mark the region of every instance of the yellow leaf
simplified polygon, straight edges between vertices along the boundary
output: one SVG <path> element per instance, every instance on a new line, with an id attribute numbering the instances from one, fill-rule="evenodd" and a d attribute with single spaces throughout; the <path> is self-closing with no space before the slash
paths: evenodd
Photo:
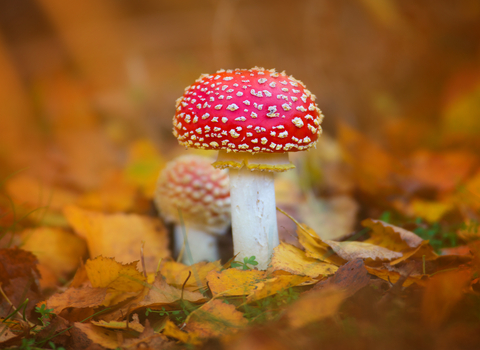
<path id="1" fill-rule="evenodd" d="M 47 308 L 53 308 L 55 314 L 59 314 L 63 310 L 67 308 L 92 308 L 100 306 L 104 303 L 107 292 L 106 288 L 93 288 L 89 286 L 85 286 L 80 288 L 68 288 L 64 293 L 56 293 L 47 300 Z"/>
<path id="2" fill-rule="evenodd" d="M 264 277 L 265 273 L 263 271 L 253 270 L 239 270 L 232 268 L 220 272 L 216 271 L 211 271 L 206 278 L 211 291 L 214 296 L 220 295 L 225 296 L 235 296 L 248 295 Z"/>
<path id="3" fill-rule="evenodd" d="M 401 276 L 399 272 L 391 270 L 374 268 L 367 266 L 365 266 L 368 272 L 373 275 L 378 277 L 392 284 L 396 283 Z M 403 287 L 407 287 L 414 283 L 423 286 L 425 285 L 425 281 L 423 280 L 421 275 L 413 275 L 415 276 L 410 275 L 403 284 Z"/>
<path id="4" fill-rule="evenodd" d="M 247 326 L 248 322 L 243 316 L 243 313 L 237 311 L 234 305 L 227 304 L 217 299 L 213 299 L 196 310 L 189 315 L 186 321 L 186 325 L 185 330 L 196 335 L 201 338 L 216 337 L 234 333 Z"/>
<path id="5" fill-rule="evenodd" d="M 53 272 L 57 278 L 61 277 L 65 278 L 77 268 L 87 251 L 85 242 L 77 236 L 60 228 L 41 227 L 39 228 L 24 230 L 21 234 L 21 238 L 23 242 L 22 249 L 32 252 L 39 259 L 39 264 L 47 268 Z"/>
<path id="6" fill-rule="evenodd" d="M 362 226 L 367 227 L 371 229 L 370 238 L 363 242 L 378 245 L 391 250 L 399 252 L 418 247 L 423 241 L 423 239 L 412 232 L 404 229 L 384 222 L 379 220 L 370 219 L 362 220 Z"/>
<path id="7" fill-rule="evenodd" d="M 128 322 L 128 326 L 126 321 L 113 321 L 107 322 L 103 320 L 99 320 L 101 321 L 89 321 L 94 325 L 109 329 L 125 330 L 132 329 L 140 333 L 144 331 L 145 327 L 137 321 L 134 321 Z"/>
<path id="8" fill-rule="evenodd" d="M 414 199 L 410 204 L 410 208 L 412 213 L 414 217 L 419 217 L 431 223 L 437 222 L 446 214 L 454 208 L 453 203 L 445 201 L 430 201 L 418 199 Z"/>
<path id="9" fill-rule="evenodd" d="M 129 264 L 125 265 L 115 261 L 113 258 L 106 258 L 101 256 L 92 260 L 88 260 L 85 265 L 88 278 L 94 288 L 107 288 L 108 294 L 104 302 L 104 306 L 109 306 L 138 294 L 143 290 L 145 282 L 145 276 L 136 269 L 137 262 L 133 262 Z"/>
<path id="10" fill-rule="evenodd" d="M 257 300 L 265 298 L 269 296 L 288 289 L 295 286 L 312 284 L 318 282 L 307 276 L 289 275 L 278 275 L 276 277 L 264 280 L 256 284 L 255 288 L 253 288 L 247 298 L 246 302 L 250 303 Z"/>
<path id="11" fill-rule="evenodd" d="M 155 309 L 159 309 L 163 306 L 174 303 L 182 299 L 194 303 L 206 302 L 206 298 L 201 293 L 184 290 L 183 294 L 181 289 L 168 285 L 161 275 L 157 275 L 153 284 L 147 284 L 146 286 L 148 290 L 143 300 L 138 302 L 137 308 L 148 307 Z"/>
<path id="12" fill-rule="evenodd" d="M 300 328 L 310 323 L 319 321 L 323 319 L 334 315 L 337 313 L 338 309 L 345 298 L 345 293 L 334 287 L 327 287 L 317 291 L 306 294 L 301 298 L 288 307 L 285 313 L 285 317 L 287 318 L 290 325 L 294 328 Z"/>
<path id="13" fill-rule="evenodd" d="M 271 261 L 272 271 L 281 270 L 289 272 L 296 275 L 303 275 L 315 278 L 321 275 L 325 276 L 333 274 L 337 271 L 338 267 L 334 265 L 322 262 L 312 258 L 307 257 L 305 253 L 300 249 L 287 243 L 281 242 L 274 250 L 273 256 Z"/>
<path id="14" fill-rule="evenodd" d="M 194 345 L 200 345 L 201 341 L 199 340 L 197 335 L 193 333 L 187 333 L 179 329 L 172 321 L 168 320 L 167 321 L 163 330 L 163 334 L 167 336 L 178 340 L 184 343 L 186 343 Z"/>
<path id="15" fill-rule="evenodd" d="M 211 271 L 219 271 L 222 267 L 219 261 L 213 262 L 200 262 L 190 266 L 184 265 L 184 264 L 172 261 L 166 261 L 162 264 L 161 273 L 165 278 L 167 283 L 173 286 L 179 287 L 181 288 L 187 279 L 188 280 L 184 287 L 187 290 L 195 291 L 206 286 L 207 281 L 206 278 L 207 274 Z M 190 272 L 191 273 L 189 278 L 188 278 Z"/>
<path id="16" fill-rule="evenodd" d="M 158 219 L 134 214 L 103 214 L 86 210 L 73 206 L 68 206 L 64 211 L 67 219 L 77 233 L 86 239 L 91 257 L 101 256 L 115 257 L 116 260 L 123 263 L 129 263 L 136 260 L 140 260 L 140 253 L 142 242 L 145 242 L 144 249 L 144 258 L 147 271 L 156 271 L 159 259 L 171 256 L 168 247 L 168 235 L 166 230 L 162 224 Z"/>

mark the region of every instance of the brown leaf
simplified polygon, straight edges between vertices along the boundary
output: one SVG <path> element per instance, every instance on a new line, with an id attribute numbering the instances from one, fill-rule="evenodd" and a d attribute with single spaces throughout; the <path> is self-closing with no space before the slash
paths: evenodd
<path id="1" fill-rule="evenodd" d="M 77 322 L 73 325 L 86 335 L 93 343 L 98 344 L 108 349 L 115 349 L 121 345 L 119 342 L 119 338 L 116 332 L 108 330 L 98 326 L 96 326 L 90 323 L 83 323 Z"/>
<path id="2" fill-rule="evenodd" d="M 335 274 L 326 280 L 319 283 L 312 288 L 311 291 L 304 293 L 307 294 L 314 291 L 333 286 L 344 293 L 346 298 L 347 298 L 353 295 L 359 290 L 368 285 L 370 277 L 362 259 L 356 259 L 346 263 L 345 265 L 341 266 Z"/>
<path id="3" fill-rule="evenodd" d="M 167 283 L 160 274 L 158 274 L 153 284 L 147 284 L 148 291 L 143 300 L 138 303 L 138 308 L 147 307 L 154 309 L 159 309 L 163 306 L 176 303 L 182 298 L 182 290 L 169 285 Z M 206 298 L 201 293 L 184 290 L 183 293 L 183 300 L 185 300 L 194 303 L 201 303 L 206 301 Z"/>
<path id="4" fill-rule="evenodd" d="M 305 295 L 288 307 L 284 315 L 288 321 L 291 327 L 296 328 L 302 327 L 310 323 L 319 321 L 323 319 L 334 315 L 337 313 L 338 309 L 345 298 L 345 293 L 332 286 Z"/>
<path id="5" fill-rule="evenodd" d="M 97 307 L 103 304 L 107 294 L 107 288 L 93 288 L 89 286 L 84 286 L 79 288 L 70 288 L 65 291 L 66 292 L 53 294 L 47 301 L 47 308 L 52 308 L 55 314 L 59 314 L 63 310 L 70 307 L 77 308 L 92 308 Z"/>

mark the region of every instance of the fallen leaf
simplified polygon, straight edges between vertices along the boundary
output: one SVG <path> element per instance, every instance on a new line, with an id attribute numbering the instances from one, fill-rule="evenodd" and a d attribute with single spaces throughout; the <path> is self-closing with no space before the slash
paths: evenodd
<path id="1" fill-rule="evenodd" d="M 201 341 L 195 333 L 188 333 L 181 330 L 171 321 L 169 320 L 168 319 L 163 330 L 163 334 L 167 336 L 178 340 L 186 344 L 199 345 L 202 343 Z"/>
<path id="2" fill-rule="evenodd" d="M 234 333 L 247 326 L 248 322 L 243 316 L 243 313 L 237 311 L 234 305 L 227 304 L 217 299 L 213 299 L 191 313 L 186 320 L 185 330 L 190 333 L 193 333 L 200 338 L 217 337 Z"/>
<path id="3" fill-rule="evenodd" d="M 345 265 L 341 266 L 335 274 L 327 279 L 317 284 L 309 291 L 303 294 L 308 294 L 318 290 L 333 286 L 338 290 L 344 293 L 344 297 L 347 298 L 354 294 L 363 287 L 367 286 L 370 280 L 370 277 L 362 259 L 356 259 L 346 263 Z"/>
<path id="4" fill-rule="evenodd" d="M 337 255 L 335 253 L 331 247 L 323 241 L 320 238 L 312 229 L 305 225 L 297 223 L 297 233 L 299 240 L 300 244 L 305 248 L 306 256 L 312 258 L 328 263 L 330 263 L 338 266 L 343 265 L 346 261 Z"/>
<path id="5" fill-rule="evenodd" d="M 285 312 L 284 316 L 292 328 L 299 328 L 313 322 L 317 322 L 328 317 L 330 317 L 336 314 L 341 304 L 345 298 L 345 293 L 332 286 L 308 294 L 298 300 L 289 306 Z"/>
<path id="6" fill-rule="evenodd" d="M 103 320 L 99 320 L 101 321 L 91 321 L 92 324 L 98 326 L 108 329 L 121 330 L 127 330 L 131 329 L 140 333 L 142 333 L 145 329 L 145 327 L 137 321 L 130 321 L 127 325 L 127 321 L 111 321 L 107 322 Z"/>
<path id="7" fill-rule="evenodd" d="M 447 200 L 441 201 L 429 201 L 416 198 L 412 202 L 411 200 L 409 213 L 410 212 L 412 216 L 421 218 L 425 220 L 430 223 L 434 223 L 439 221 L 440 219 L 454 208 L 453 202 Z"/>
<path id="8" fill-rule="evenodd" d="M 367 219 L 362 221 L 362 226 L 367 227 L 371 229 L 370 238 L 364 241 L 364 242 L 378 245 L 391 250 L 399 252 L 418 247 L 423 241 L 423 239 L 412 232 L 396 226 L 387 223 L 380 220 Z"/>
<path id="9" fill-rule="evenodd" d="M 315 259 L 307 257 L 304 251 L 288 243 L 281 242 L 274 250 L 271 262 L 271 271 L 283 270 L 294 274 L 307 276 L 315 278 L 321 275 L 326 276 L 334 274 L 338 267 L 328 263 L 321 262 Z"/>
<path id="10" fill-rule="evenodd" d="M 182 300 L 194 303 L 201 303 L 207 300 L 201 293 L 184 290 L 171 286 L 163 279 L 162 275 L 158 274 L 155 279 L 154 284 L 146 284 L 147 292 L 143 299 L 137 303 L 135 310 L 145 307 L 157 310 L 164 306 L 175 303 Z"/>
<path id="11" fill-rule="evenodd" d="M 343 259 L 348 261 L 353 260 L 358 258 L 385 261 L 390 261 L 402 257 L 402 253 L 396 252 L 370 243 L 351 241 L 341 242 L 329 241 L 325 241 L 334 251 L 338 255 Z"/>
<path id="12" fill-rule="evenodd" d="M 393 270 L 389 270 L 384 268 L 375 268 L 366 266 L 367 271 L 371 274 L 380 278 L 390 283 L 395 283 L 403 276 L 398 272 Z M 426 285 L 425 279 L 422 279 L 422 275 L 410 275 L 403 284 L 404 287 L 407 287 L 415 283 L 422 286 Z"/>
<path id="13" fill-rule="evenodd" d="M 145 282 L 145 276 L 136 269 L 137 262 L 133 262 L 129 264 L 124 265 L 111 258 L 105 258 L 100 256 L 92 260 L 88 260 L 85 265 L 86 272 L 89 280 L 94 288 L 107 288 L 107 296 L 103 304 L 105 306 L 112 305 L 133 296 L 137 295 L 143 290 Z"/>
<path id="14" fill-rule="evenodd" d="M 284 291 L 292 287 L 302 285 L 308 285 L 317 283 L 317 280 L 313 280 L 309 276 L 287 275 L 278 275 L 278 276 L 264 280 L 258 282 L 250 293 L 247 297 L 246 302 L 250 303 L 254 301 L 262 299 L 275 294 L 279 292 Z"/>
<path id="15" fill-rule="evenodd" d="M 84 286 L 79 288 L 68 288 L 64 293 L 56 293 L 53 295 L 46 301 L 47 307 L 53 309 L 53 313 L 58 314 L 66 308 L 94 308 L 103 304 L 107 294 L 107 288 L 93 288 L 89 286 Z"/>
<path id="16" fill-rule="evenodd" d="M 77 236 L 61 228 L 39 227 L 39 228 L 24 230 L 21 234 L 21 238 L 23 242 L 22 249 L 32 252 L 38 258 L 39 264 L 44 266 L 53 271 L 57 278 L 65 278 L 79 266 L 81 259 L 85 256 L 87 251 L 85 242 Z"/>
<path id="17" fill-rule="evenodd" d="M 144 258 L 147 271 L 156 271 L 157 265 L 160 258 L 165 258 L 170 256 L 170 252 L 168 249 L 168 235 L 166 230 L 159 219 L 133 214 L 103 214 L 86 210 L 73 206 L 68 206 L 64 211 L 67 219 L 77 233 L 86 239 L 91 257 L 101 256 L 114 257 L 118 261 L 124 263 L 129 263 L 136 260 L 140 260 L 140 251 L 142 246 L 142 242 L 145 242 L 144 249 Z"/>
<path id="18" fill-rule="evenodd" d="M 256 270 L 238 270 L 234 268 L 230 268 L 222 271 L 211 271 L 206 278 L 210 289 L 214 297 L 219 295 L 224 296 L 236 296 L 249 295 L 254 288 L 256 288 L 256 284 L 263 280 L 265 272 Z"/>
<path id="19" fill-rule="evenodd" d="M 206 275 L 211 271 L 218 271 L 222 269 L 222 266 L 219 261 L 213 262 L 200 262 L 193 265 L 189 266 L 173 261 L 166 261 L 162 263 L 161 273 L 165 278 L 167 283 L 173 286 L 180 288 L 184 286 L 185 290 L 195 291 L 200 289 L 206 287 L 207 283 Z"/>

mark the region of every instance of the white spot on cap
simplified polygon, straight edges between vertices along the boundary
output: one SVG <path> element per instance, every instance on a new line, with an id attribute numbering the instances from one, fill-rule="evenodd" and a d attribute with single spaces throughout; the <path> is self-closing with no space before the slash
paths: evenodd
<path id="1" fill-rule="evenodd" d="M 260 78 L 262 79 L 258 79 L 258 82 L 261 84 L 265 83 L 267 80 L 266 78 Z"/>
<path id="2" fill-rule="evenodd" d="M 308 143 L 312 141 L 311 140 L 308 136 L 304 138 L 303 141 L 304 143 Z"/>
<path id="3" fill-rule="evenodd" d="M 247 132 L 246 135 L 247 137 L 251 137 L 254 135 L 250 132 Z"/>
<path id="4" fill-rule="evenodd" d="M 214 131 L 217 132 L 221 131 L 221 128 L 217 127 L 214 127 Z"/>
<path id="5" fill-rule="evenodd" d="M 202 134 L 202 129 L 201 128 L 197 128 L 195 131 L 199 134 Z"/>
<path id="6" fill-rule="evenodd" d="M 270 148 L 274 149 L 277 145 L 276 144 L 272 142 L 269 146 Z"/>
<path id="7" fill-rule="evenodd" d="M 241 135 L 239 134 L 234 130 L 233 129 L 229 131 L 230 135 L 234 138 L 237 138 Z"/>
<path id="8" fill-rule="evenodd" d="M 275 82 L 271 82 L 269 85 L 270 87 L 275 88 L 276 84 Z"/>
<path id="9" fill-rule="evenodd" d="M 227 117 L 222 117 L 222 121 L 223 123 L 227 123 L 228 119 Z"/>
<path id="10" fill-rule="evenodd" d="M 234 111 L 240 108 L 235 104 L 232 104 L 228 106 L 227 109 L 231 111 Z"/>
<path id="11" fill-rule="evenodd" d="M 252 112 L 251 115 L 252 118 L 256 118 L 259 116 L 254 112 Z"/>
<path id="12" fill-rule="evenodd" d="M 285 132 L 279 133 L 278 137 L 281 138 L 286 138 L 288 136 L 288 132 L 287 131 L 283 131 Z"/>
<path id="13" fill-rule="evenodd" d="M 264 146 L 268 141 L 269 140 L 265 137 L 264 136 L 261 140 L 261 142 Z"/>
<path id="14" fill-rule="evenodd" d="M 280 115 L 279 113 L 275 113 L 277 112 L 276 108 L 277 108 L 274 104 L 273 106 L 269 106 L 268 109 L 267 117 L 274 118 L 279 117 Z"/>
<path id="15" fill-rule="evenodd" d="M 198 118 L 196 115 L 193 119 L 193 123 L 197 123 L 198 122 Z"/>
<path id="16" fill-rule="evenodd" d="M 220 104 L 218 106 L 217 104 L 214 108 L 217 110 L 219 110 L 224 106 Z"/>
<path id="17" fill-rule="evenodd" d="M 304 125 L 304 123 L 302 119 L 298 117 L 297 117 L 293 119 L 292 118 L 292 123 L 299 128 L 303 127 Z"/>
<path id="18" fill-rule="evenodd" d="M 211 121 L 214 122 L 218 122 L 218 117 L 213 117 Z"/>
<path id="19" fill-rule="evenodd" d="M 282 105 L 282 108 L 286 111 L 292 110 L 291 109 L 291 108 L 289 104 L 285 103 Z"/>
<path id="20" fill-rule="evenodd" d="M 244 121 L 247 119 L 243 116 L 240 117 L 234 119 L 237 121 Z"/>
<path id="21" fill-rule="evenodd" d="M 242 102 L 246 105 L 250 105 L 250 101 L 249 100 L 245 100 Z"/>
<path id="22" fill-rule="evenodd" d="M 211 116 L 210 115 L 209 113 L 205 113 L 202 117 L 203 120 L 207 119 Z"/>
<path id="23" fill-rule="evenodd" d="M 240 97 L 241 96 L 243 96 L 243 92 L 239 91 L 238 91 L 236 95 Z"/>
<path id="24" fill-rule="evenodd" d="M 226 76 L 228 77 L 224 77 L 223 80 L 228 81 L 232 80 L 234 78 L 232 77 Z"/>
<path id="25" fill-rule="evenodd" d="M 254 139 L 252 139 L 251 142 L 254 143 L 258 143 L 258 139 L 256 138 Z"/>
<path id="26" fill-rule="evenodd" d="M 265 96 L 270 97 L 273 95 L 267 90 L 263 90 L 263 94 L 264 92 Z"/>
<path id="27" fill-rule="evenodd" d="M 242 144 L 237 146 L 239 147 L 237 148 L 242 149 L 248 149 L 249 147 L 249 145 L 247 144 Z"/>

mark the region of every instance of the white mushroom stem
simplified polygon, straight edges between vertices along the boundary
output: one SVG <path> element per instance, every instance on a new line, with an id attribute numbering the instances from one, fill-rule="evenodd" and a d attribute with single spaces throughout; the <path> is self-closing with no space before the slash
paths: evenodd
<path id="1" fill-rule="evenodd" d="M 201 230 L 195 228 L 183 227 L 180 225 L 176 225 L 174 230 L 175 240 L 175 248 L 174 246 L 175 253 L 178 257 L 183 248 L 181 262 L 187 265 L 192 265 L 193 263 L 205 260 L 208 261 L 216 261 L 220 258 L 217 241 L 217 235 L 209 234 Z M 187 243 L 185 240 L 185 233 L 187 238 Z M 184 241 L 186 246 L 184 248 Z"/>
<path id="2" fill-rule="evenodd" d="M 237 255 L 236 260 L 243 262 L 244 257 L 249 257 L 254 256 L 259 264 L 256 267 L 261 270 L 266 270 L 269 263 L 274 249 L 279 243 L 277 224 L 274 183 L 274 173 L 266 171 L 251 171 L 245 166 L 240 169 L 229 168 L 232 224 L 234 247 L 234 254 Z"/>

